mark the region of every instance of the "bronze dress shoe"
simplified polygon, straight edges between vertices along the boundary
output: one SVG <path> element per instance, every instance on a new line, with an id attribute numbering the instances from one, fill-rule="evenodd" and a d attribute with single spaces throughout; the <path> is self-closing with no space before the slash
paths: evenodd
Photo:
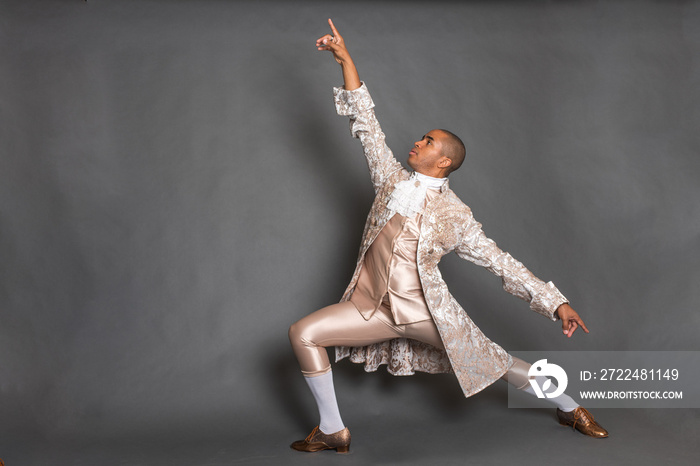
<path id="1" fill-rule="evenodd" d="M 332 434 L 324 434 L 317 425 L 308 436 L 304 440 L 294 441 L 290 447 L 298 451 L 313 452 L 329 449 L 335 449 L 339 453 L 348 453 L 351 440 L 351 436 L 347 427 L 342 430 Z"/>
<path id="2" fill-rule="evenodd" d="M 557 407 L 557 415 L 560 425 L 571 426 L 583 434 L 596 438 L 603 438 L 608 437 L 608 432 L 594 420 L 593 416 L 584 408 L 580 406 L 571 412 L 562 411 Z"/>

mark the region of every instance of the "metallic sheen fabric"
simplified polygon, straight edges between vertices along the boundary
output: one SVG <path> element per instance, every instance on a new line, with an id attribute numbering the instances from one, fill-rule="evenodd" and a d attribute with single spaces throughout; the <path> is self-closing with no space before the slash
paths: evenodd
<path id="1" fill-rule="evenodd" d="M 568 301 L 551 282 L 545 283 L 536 277 L 519 262 L 498 248 L 495 242 L 486 237 L 470 210 L 445 183 L 440 193 L 426 205 L 420 224 L 420 233 L 417 251 L 417 267 L 426 302 L 444 344 L 445 352 L 405 338 L 359 347 L 340 346 L 336 348 L 336 361 L 349 356 L 351 361 L 365 364 L 365 370 L 372 371 L 387 363 L 389 372 L 395 375 L 412 375 L 416 370 L 432 373 L 454 371 L 466 397 L 475 394 L 502 376 L 514 362 L 507 352 L 484 335 L 450 294 L 437 266 L 442 256 L 454 250 L 460 257 L 484 267 L 502 279 L 504 290 L 529 302 L 531 309 L 554 321 L 555 308 Z M 374 104 L 364 82 L 360 88 L 350 91 L 334 87 L 335 104 L 338 114 L 349 116 L 351 135 L 360 139 L 368 164 L 376 196 L 366 222 L 355 271 L 341 301 L 349 301 L 357 285 L 367 251 L 392 216 L 387 204 L 396 183 L 408 179 L 409 174 L 394 157 L 387 145 L 373 109 Z"/>
<path id="2" fill-rule="evenodd" d="M 388 301 L 383 301 L 371 318 L 366 321 L 351 302 L 344 302 L 325 307 L 301 319 L 290 327 L 289 338 L 303 374 L 307 377 L 315 377 L 327 373 L 331 368 L 327 353 L 326 347 L 338 345 L 358 346 L 375 344 L 386 341 L 409 338 L 414 342 L 417 356 L 424 357 L 430 352 L 443 354 L 441 337 L 433 321 L 429 320 L 403 325 L 395 325 Z"/>
<path id="3" fill-rule="evenodd" d="M 355 289 L 350 300 L 357 308 L 365 319 L 369 319 L 385 298 L 389 300 L 392 315 L 396 324 L 407 324 L 432 319 L 423 294 L 422 286 L 418 272 L 416 260 L 420 231 L 421 213 L 410 217 L 404 217 L 396 213 L 381 231 L 366 253 L 363 266 Z M 438 195 L 438 190 L 429 190 L 426 196 L 426 202 Z"/>

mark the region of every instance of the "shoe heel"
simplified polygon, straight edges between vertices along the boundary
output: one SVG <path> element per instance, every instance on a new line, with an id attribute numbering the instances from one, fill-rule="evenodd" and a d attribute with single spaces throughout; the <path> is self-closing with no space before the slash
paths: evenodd
<path id="1" fill-rule="evenodd" d="M 340 446 L 336 448 L 338 454 L 339 453 L 349 453 L 349 445 L 343 445 L 345 446 Z"/>

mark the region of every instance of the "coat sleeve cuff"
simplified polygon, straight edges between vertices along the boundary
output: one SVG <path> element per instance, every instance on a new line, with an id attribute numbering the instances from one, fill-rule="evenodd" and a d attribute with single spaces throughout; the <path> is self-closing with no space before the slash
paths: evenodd
<path id="1" fill-rule="evenodd" d="M 558 290 L 554 284 L 550 281 L 543 288 L 534 298 L 530 303 L 530 308 L 534 311 L 547 317 L 551 320 L 554 321 L 558 320 L 558 317 L 554 316 L 554 313 L 560 305 L 569 302 L 565 296 Z"/>
<path id="2" fill-rule="evenodd" d="M 360 112 L 368 110 L 374 107 L 374 104 L 367 88 L 364 82 L 362 82 L 360 87 L 354 90 L 348 91 L 341 87 L 333 87 L 334 99 L 337 113 L 340 115 L 347 116 L 359 114 Z"/>

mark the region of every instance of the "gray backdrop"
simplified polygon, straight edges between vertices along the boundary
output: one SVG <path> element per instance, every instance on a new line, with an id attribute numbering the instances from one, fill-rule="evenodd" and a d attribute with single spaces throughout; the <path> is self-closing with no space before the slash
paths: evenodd
<path id="1" fill-rule="evenodd" d="M 286 338 L 288 325 L 311 311 L 338 301 L 350 277 L 372 192 L 359 142 L 350 137 L 346 118 L 335 115 L 330 88 L 343 82 L 331 55 L 315 51 L 314 40 L 327 31 L 326 18 L 333 17 L 374 97 L 389 145 L 403 162 L 412 143 L 429 129 L 447 127 L 465 140 L 468 156 L 463 168 L 451 177 L 451 188 L 470 206 L 487 234 L 544 280 L 553 280 L 584 318 L 592 333 L 567 340 L 555 324 L 529 311 L 527 304 L 501 291 L 499 278 L 450 254 L 440 266 L 452 292 L 486 334 L 508 350 L 700 350 L 697 336 L 700 271 L 700 2 L 378 2 L 88 1 L 1 1 L 0 6 L 0 408 L 1 458 L 61 439 L 129 438 L 184 429 L 197 438 L 218 434 L 233 441 L 230 459 L 260 432 L 277 432 L 284 447 L 315 424 L 316 412 Z M 403 427 L 401 443 L 418 441 L 424 425 L 468 427 L 493 410 L 503 412 L 505 389 L 500 383 L 465 401 L 453 376 L 392 377 L 343 362 L 334 369 L 340 401 L 347 425 L 377 422 L 383 428 Z M 676 435 L 698 437 L 698 411 L 674 411 Z M 533 423 L 550 426 L 540 415 Z M 638 411 L 633 416 L 662 416 Z"/>

